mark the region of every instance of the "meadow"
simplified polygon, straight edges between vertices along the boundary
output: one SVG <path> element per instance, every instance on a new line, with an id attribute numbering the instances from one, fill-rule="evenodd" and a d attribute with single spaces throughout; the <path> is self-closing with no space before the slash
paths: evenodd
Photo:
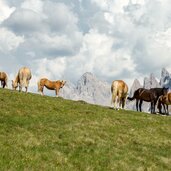
<path id="1" fill-rule="evenodd" d="M 37 94 L 27 93 L 27 94 L 5 89 L 0 89 L 0 170 L 42 170 L 75 171 L 79 170 L 92 171 L 103 171 L 112 170 L 116 171 L 135 170 L 153 170 L 171 170 L 171 117 L 137 112 L 133 111 L 123 110 L 116 111 L 107 107 L 88 104 L 83 101 L 73 101 L 55 97 L 41 96 Z"/>

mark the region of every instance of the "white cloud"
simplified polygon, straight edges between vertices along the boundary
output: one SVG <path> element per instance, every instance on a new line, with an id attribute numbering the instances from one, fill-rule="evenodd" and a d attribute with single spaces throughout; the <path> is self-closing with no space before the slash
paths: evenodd
<path id="1" fill-rule="evenodd" d="M 4 53 L 7 53 L 12 50 L 17 48 L 20 44 L 24 42 L 24 38 L 20 36 L 16 36 L 13 32 L 10 31 L 5 28 L 0 28 L 0 51 Z"/>
<path id="2" fill-rule="evenodd" d="M 4 0 L 0 0 L 0 23 L 9 17 L 10 15 L 15 9 L 14 7 L 10 8 L 5 2 Z"/>
<path id="3" fill-rule="evenodd" d="M 44 75 L 52 79 L 65 77 L 67 79 L 76 81 L 84 72 L 89 71 L 93 73 L 102 79 L 110 81 L 114 79 L 124 79 L 130 82 L 136 77 L 143 77 L 151 72 L 158 73 L 162 67 L 171 68 L 171 66 L 168 61 L 171 54 L 171 19 L 170 0 L 124 0 L 120 1 L 108 0 L 88 0 L 84 1 L 78 0 L 73 1 L 61 0 L 56 1 L 48 0 L 28 0 L 24 1 L 16 2 L 15 11 L 13 12 L 14 8 L 9 7 L 4 1 L 0 1 L 7 14 L 3 14 L 2 24 L 0 27 L 0 34 L 4 41 L 0 40 L 0 44 L 1 51 L 10 51 L 10 55 L 13 56 L 13 60 L 20 65 L 25 65 L 32 61 L 31 65 L 36 78 Z M 1 26 L 9 28 L 4 30 Z M 17 64 L 12 67 L 19 67 Z M 24 40 L 22 36 L 24 34 Z M 2 58 L 1 53 L 0 58 Z"/>
<path id="4" fill-rule="evenodd" d="M 26 0 L 21 4 L 21 8 L 26 9 L 33 10 L 33 11 L 41 14 L 42 12 L 43 14 L 43 1 L 41 0 Z"/>

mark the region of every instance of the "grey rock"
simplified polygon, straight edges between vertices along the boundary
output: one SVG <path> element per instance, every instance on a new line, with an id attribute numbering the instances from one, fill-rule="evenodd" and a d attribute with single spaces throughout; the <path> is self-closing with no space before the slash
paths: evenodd
<path id="1" fill-rule="evenodd" d="M 171 89 L 171 74 L 164 68 L 163 67 L 161 74 L 160 84 L 162 87 L 166 87 L 170 89 Z"/>
<path id="2" fill-rule="evenodd" d="M 111 84 L 108 83 L 104 81 L 99 80 L 96 76 L 89 72 L 83 74 L 76 84 L 75 86 L 72 82 L 67 82 L 63 89 L 60 91 L 59 95 L 67 99 L 77 100 L 81 100 L 85 101 L 89 103 L 101 105 L 106 106 L 110 106 L 111 104 Z M 141 85 L 138 79 L 135 79 L 131 87 L 129 92 L 129 96 L 132 97 L 134 93 L 138 88 L 143 87 L 147 89 L 158 87 L 170 87 L 171 89 L 171 75 L 167 70 L 163 68 L 161 72 L 161 75 L 160 82 L 155 78 L 154 74 L 150 74 L 150 76 L 145 78 L 144 79 L 143 85 Z M 127 101 L 126 106 L 127 109 L 136 110 L 136 104 L 135 100 L 131 102 Z M 150 108 L 150 103 L 144 102 L 143 101 L 142 110 L 145 112 L 149 112 Z"/>

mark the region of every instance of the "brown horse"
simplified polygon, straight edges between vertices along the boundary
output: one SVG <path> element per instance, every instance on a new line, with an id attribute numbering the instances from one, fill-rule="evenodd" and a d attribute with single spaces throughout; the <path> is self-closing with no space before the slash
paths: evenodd
<path id="1" fill-rule="evenodd" d="M 168 106 L 169 105 L 171 105 L 171 92 L 169 93 L 168 93 L 165 95 L 160 96 L 158 100 L 158 106 L 157 106 L 159 110 L 159 114 L 160 112 L 162 115 L 162 110 L 161 112 L 162 106 L 163 106 L 165 114 L 168 115 L 169 115 Z"/>
<path id="2" fill-rule="evenodd" d="M 136 107 L 137 111 L 141 111 L 139 112 L 143 111 L 141 109 L 143 101 L 150 102 L 151 102 L 151 113 L 155 113 L 155 106 L 159 97 L 162 95 L 165 95 L 166 94 L 168 89 L 166 88 L 151 88 L 150 90 L 148 89 L 141 88 L 137 89 L 134 93 L 134 94 L 132 98 L 130 97 L 128 97 L 128 100 L 132 101 L 132 100 L 136 99 Z"/>
<path id="3" fill-rule="evenodd" d="M 29 83 L 29 81 L 31 78 L 32 77 L 30 69 L 26 67 L 21 67 L 23 68 L 19 69 L 18 73 L 14 81 L 12 79 L 12 85 L 13 89 L 14 89 L 16 90 L 19 84 L 19 91 L 22 91 L 22 87 L 25 87 L 27 93 L 27 91 Z"/>
<path id="4" fill-rule="evenodd" d="M 61 82 L 60 80 L 56 81 L 51 81 L 45 78 L 43 78 L 39 80 L 38 85 L 38 91 L 41 92 L 42 95 L 45 95 L 43 93 L 44 85 L 47 89 L 51 90 L 55 90 L 56 92 L 56 97 L 58 97 L 58 93 L 61 87 L 62 88 L 65 84 L 67 82 L 62 80 Z"/>
<path id="5" fill-rule="evenodd" d="M 114 104 L 114 109 L 116 109 L 123 108 L 124 110 L 127 95 L 128 91 L 128 87 L 126 83 L 124 81 L 120 80 L 116 80 L 112 82 L 111 89 L 112 97 L 111 104 Z"/>
<path id="6" fill-rule="evenodd" d="M 0 77 L 1 85 L 4 89 L 5 85 L 6 87 L 7 85 L 8 78 L 6 73 L 4 72 L 0 72 Z"/>

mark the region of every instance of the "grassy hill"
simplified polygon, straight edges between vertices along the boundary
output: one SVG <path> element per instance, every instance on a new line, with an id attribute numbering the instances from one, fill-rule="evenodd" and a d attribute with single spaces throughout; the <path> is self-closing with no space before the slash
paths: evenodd
<path id="1" fill-rule="evenodd" d="M 74 170 L 74 171 L 81 170 L 116 170 L 120 171 L 125 170 L 171 170 L 171 117 L 167 117 L 129 111 L 115 111 L 111 109 L 94 105 L 87 104 L 81 101 L 77 102 L 54 97 L 47 97 L 29 93 L 27 94 L 14 91 L 0 89 L 0 170 L 63 170 L 67 171 Z"/>

